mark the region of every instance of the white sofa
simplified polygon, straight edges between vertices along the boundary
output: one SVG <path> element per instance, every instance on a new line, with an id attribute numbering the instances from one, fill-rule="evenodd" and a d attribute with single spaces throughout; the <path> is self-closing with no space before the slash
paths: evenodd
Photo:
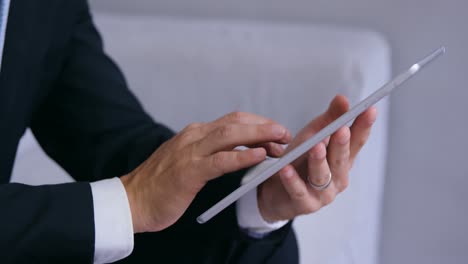
<path id="1" fill-rule="evenodd" d="M 346 94 L 354 102 L 368 95 L 388 79 L 390 71 L 389 48 L 382 36 L 365 30 L 313 25 L 274 24 L 233 21 L 195 20 L 107 14 L 99 13 L 96 17 L 96 21 L 105 38 L 106 49 L 122 68 L 128 79 L 130 86 L 154 118 L 177 130 L 194 121 L 208 121 L 235 110 L 254 112 L 278 120 L 295 132 L 309 120 L 323 111 L 336 93 Z M 302 263 L 352 263 L 367 264 L 376 263 L 379 245 L 379 231 L 381 200 L 385 166 L 386 145 L 387 101 L 379 103 L 379 118 L 369 142 L 363 150 L 351 173 L 351 184 L 348 190 L 331 205 L 318 213 L 296 219 L 295 225 L 299 241 Z M 42 153 L 30 133 L 23 138 L 13 173 L 13 181 L 35 184 L 64 182 L 72 180 Z"/>

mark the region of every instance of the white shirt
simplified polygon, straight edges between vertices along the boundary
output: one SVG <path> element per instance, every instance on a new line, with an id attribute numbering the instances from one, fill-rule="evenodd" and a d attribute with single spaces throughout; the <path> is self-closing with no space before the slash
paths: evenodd
<path id="1" fill-rule="evenodd" d="M 119 178 L 114 178 L 95 182 L 90 184 L 92 189 L 94 211 L 95 233 L 95 248 L 94 263 L 107 263 L 117 261 L 126 257 L 132 252 L 134 244 L 133 237 L 133 227 L 131 213 L 126 192 L 122 183 Z M 265 234 L 280 228 L 285 225 L 287 221 L 278 222 L 271 224 L 264 221 L 258 209 L 257 200 L 256 189 L 255 189 L 240 199 L 236 204 L 237 217 L 239 226 L 249 234 L 256 237 L 260 237 Z M 3 11 L 0 20 L 0 73 L 2 66 L 3 52 L 7 22 L 10 4 L 10 0 L 0 0 L 1 7 Z"/>
<path id="2" fill-rule="evenodd" d="M 9 11 L 10 1 L 11 0 L 0 0 L 0 27 L 0 72 L 3 58 L 3 54 L 4 42 L 6 30 L 7 19 Z"/>

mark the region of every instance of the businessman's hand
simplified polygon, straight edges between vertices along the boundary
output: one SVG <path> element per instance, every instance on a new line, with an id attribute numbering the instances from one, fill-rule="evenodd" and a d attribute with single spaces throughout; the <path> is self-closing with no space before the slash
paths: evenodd
<path id="1" fill-rule="evenodd" d="M 155 151 L 150 158 L 131 173 L 121 178 L 127 193 L 130 205 L 135 233 L 157 231 L 163 230 L 177 221 L 189 206 L 196 195 L 208 181 L 230 172 L 252 166 L 264 160 L 267 154 L 271 156 L 279 156 L 283 150 L 280 144 L 288 143 L 291 137 L 287 129 L 266 118 L 246 113 L 232 113 L 210 123 L 190 125 Z M 251 146 L 248 150 L 242 151 L 234 150 L 238 146 Z"/>
<path id="2" fill-rule="evenodd" d="M 351 127 L 342 127 L 330 137 L 314 147 L 307 153 L 259 186 L 257 194 L 259 209 L 264 219 L 269 222 L 291 219 L 299 215 L 310 214 L 331 203 L 339 193 L 347 187 L 349 182 L 348 175 L 356 156 L 367 140 L 376 117 L 376 109 L 372 107 L 357 118 Z M 347 99 L 342 96 L 337 96 L 331 103 L 328 110 L 316 118 L 304 128 L 290 144 L 285 153 L 301 143 L 347 111 L 349 107 Z M 308 180 L 316 185 L 322 185 L 328 182 L 330 172 L 332 176 L 331 184 L 325 189 L 321 191 L 311 187 Z"/>

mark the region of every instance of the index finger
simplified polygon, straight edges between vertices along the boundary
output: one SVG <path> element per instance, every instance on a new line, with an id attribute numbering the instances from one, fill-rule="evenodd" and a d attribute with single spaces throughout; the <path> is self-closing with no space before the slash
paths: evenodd
<path id="1" fill-rule="evenodd" d="M 270 142 L 280 142 L 284 137 L 287 132 L 286 128 L 277 124 L 262 124 L 258 125 L 246 124 L 230 124 L 228 125 L 220 126 L 207 135 L 197 143 L 196 149 L 206 156 L 216 152 L 230 150 L 238 146 L 242 146 L 260 144 Z"/>
<path id="2" fill-rule="evenodd" d="M 268 124 L 275 125 L 273 124 L 281 125 L 273 120 L 269 118 L 258 115 L 252 113 L 244 112 L 232 112 L 212 122 L 212 129 L 223 125 L 234 124 Z M 291 139 L 291 133 L 287 129 L 283 139 L 281 139 L 278 143 L 284 144 L 288 143 Z"/>
<path id="3" fill-rule="evenodd" d="M 248 124 L 252 125 L 271 124 L 271 125 L 275 124 L 279 125 L 278 123 L 271 119 L 258 115 L 252 113 L 236 111 L 228 114 L 217 119 L 210 123 L 206 124 L 203 128 L 202 133 L 207 134 L 222 126 L 233 124 L 244 124 L 248 125 Z M 291 134 L 287 129 L 287 133 L 284 136 L 278 143 L 284 144 L 288 143 L 291 139 Z"/>

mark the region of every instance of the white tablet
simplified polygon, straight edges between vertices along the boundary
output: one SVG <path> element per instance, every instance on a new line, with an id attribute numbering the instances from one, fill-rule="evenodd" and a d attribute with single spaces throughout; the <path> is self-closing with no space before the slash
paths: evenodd
<path id="1" fill-rule="evenodd" d="M 197 218 L 199 224 L 205 223 L 220 212 L 233 203 L 245 194 L 275 174 L 287 165 L 291 163 L 327 137 L 354 119 L 360 114 L 386 96 L 392 91 L 413 76 L 425 66 L 440 56 L 445 53 L 445 48 L 441 47 L 417 63 L 413 65 L 406 71 L 397 76 L 375 92 L 369 96 L 310 138 L 273 163 L 266 167 L 263 162 L 257 165 L 264 167 L 251 177 L 238 188 L 206 211 Z"/>

